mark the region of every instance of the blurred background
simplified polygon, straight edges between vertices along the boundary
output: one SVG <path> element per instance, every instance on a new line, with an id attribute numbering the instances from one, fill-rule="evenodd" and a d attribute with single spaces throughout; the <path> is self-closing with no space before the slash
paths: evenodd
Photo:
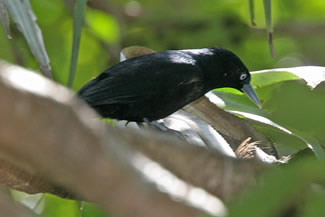
<path id="1" fill-rule="evenodd" d="M 133 45 L 139 45 L 149 47 L 156 50 L 197 48 L 219 46 L 229 49 L 241 57 L 250 70 L 259 70 L 273 68 L 307 65 L 325 65 L 325 44 L 323 40 L 325 33 L 325 2 L 317 0 L 272 1 L 272 10 L 274 29 L 274 38 L 275 58 L 271 58 L 265 27 L 263 1 L 255 1 L 255 28 L 250 24 L 249 1 L 238 0 L 216 1 L 178 0 L 90 0 L 87 7 L 85 26 L 83 30 L 77 70 L 74 82 L 73 89 L 77 90 L 90 79 L 119 61 L 119 53 L 122 48 Z M 50 58 L 54 79 L 62 84 L 66 84 L 68 78 L 72 44 L 74 0 L 31 0 L 32 7 L 37 17 L 39 25 L 43 33 L 46 48 Z M 38 71 L 39 65 L 31 54 L 21 33 L 13 26 L 13 40 L 8 40 L 0 27 L 0 58 Z"/>

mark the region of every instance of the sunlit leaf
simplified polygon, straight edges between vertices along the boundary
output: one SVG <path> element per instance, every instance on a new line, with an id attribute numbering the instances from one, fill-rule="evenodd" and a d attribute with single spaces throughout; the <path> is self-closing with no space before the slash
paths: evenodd
<path id="1" fill-rule="evenodd" d="M 41 193 L 37 194 L 28 194 L 23 192 L 12 190 L 11 189 L 11 194 L 13 199 L 16 201 L 17 201 L 36 213 L 39 214 L 43 211 L 44 205 L 44 194 Z"/>
<path id="2" fill-rule="evenodd" d="M 307 82 L 307 85 L 311 87 L 311 88 L 315 88 L 320 83 L 325 81 L 325 67 L 317 66 L 300 66 L 302 67 L 282 68 L 275 69 L 250 72 L 254 74 L 253 79 L 253 83 L 254 83 L 259 86 L 263 86 L 267 85 L 281 81 L 290 80 L 294 80 L 300 78 Z"/>

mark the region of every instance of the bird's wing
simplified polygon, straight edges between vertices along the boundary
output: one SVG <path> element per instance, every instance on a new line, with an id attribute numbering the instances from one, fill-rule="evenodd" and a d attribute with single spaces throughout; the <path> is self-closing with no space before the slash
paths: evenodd
<path id="1" fill-rule="evenodd" d="M 119 103 L 128 103 L 136 101 L 136 97 L 138 94 L 133 85 L 126 81 L 121 81 L 107 77 L 102 79 L 95 78 L 85 85 L 79 92 L 79 96 L 83 99 L 88 103 L 92 105 L 110 104 Z"/>
<path id="2" fill-rule="evenodd" d="M 134 67 L 130 68 L 122 65 L 118 67 L 114 67 L 104 72 L 84 86 L 79 92 L 80 97 L 82 98 L 90 104 L 94 106 L 98 105 L 119 103 L 122 104 L 130 103 L 154 98 L 155 97 L 159 97 L 174 88 L 177 88 L 197 81 L 200 74 L 198 67 L 185 63 L 178 63 L 166 62 L 162 64 L 144 64 L 138 67 Z"/>

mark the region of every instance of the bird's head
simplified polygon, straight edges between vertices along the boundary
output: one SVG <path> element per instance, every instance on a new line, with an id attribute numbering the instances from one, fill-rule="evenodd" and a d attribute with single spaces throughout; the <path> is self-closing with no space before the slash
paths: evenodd
<path id="1" fill-rule="evenodd" d="M 240 59 L 240 58 L 230 51 L 225 49 L 219 48 L 209 49 L 213 54 L 213 58 L 209 58 L 209 60 L 214 62 L 214 67 L 209 69 L 209 75 L 214 74 L 210 78 L 212 83 L 217 84 L 215 88 L 228 87 L 237 89 L 246 94 L 249 99 L 253 102 L 261 109 L 261 104 L 259 99 L 254 89 L 250 83 L 251 77 L 249 72 L 247 68 L 244 64 Z M 217 71 L 214 69 L 216 67 Z"/>

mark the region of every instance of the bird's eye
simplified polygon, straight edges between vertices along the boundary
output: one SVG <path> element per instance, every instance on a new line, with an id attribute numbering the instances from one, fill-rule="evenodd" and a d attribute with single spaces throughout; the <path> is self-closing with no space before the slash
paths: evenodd
<path id="1" fill-rule="evenodd" d="M 247 74 L 244 73 L 240 75 L 240 80 L 242 81 L 246 79 L 247 78 Z"/>

